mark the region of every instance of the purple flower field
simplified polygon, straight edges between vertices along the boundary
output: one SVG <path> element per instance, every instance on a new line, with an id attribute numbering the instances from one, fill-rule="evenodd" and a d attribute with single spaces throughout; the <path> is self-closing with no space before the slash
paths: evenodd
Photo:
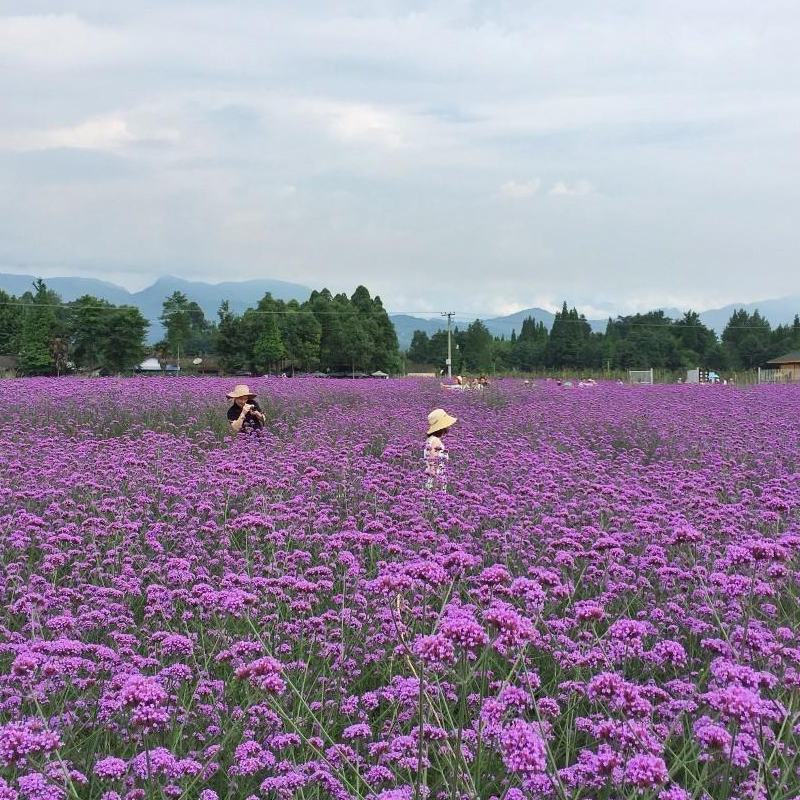
<path id="1" fill-rule="evenodd" d="M 800 796 L 800 388 L 683 386 L 570 388 L 505 381 L 485 392 L 457 394 L 412 381 L 264 380 L 255 385 L 268 420 L 265 435 L 229 437 L 225 420 L 227 380 L 125 379 L 0 381 L 0 800 L 331 798 L 537 798 L 786 799 Z M 426 492 L 422 454 L 427 412 L 441 405 L 460 418 L 448 439 L 448 492 Z"/>

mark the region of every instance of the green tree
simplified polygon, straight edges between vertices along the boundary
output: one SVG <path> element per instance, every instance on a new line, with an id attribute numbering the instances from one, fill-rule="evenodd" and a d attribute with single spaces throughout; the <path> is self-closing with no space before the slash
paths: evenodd
<path id="1" fill-rule="evenodd" d="M 371 313 L 372 327 L 370 331 L 374 344 L 374 349 L 371 367 L 372 371 L 379 370 L 389 373 L 395 373 L 399 371 L 401 361 L 398 341 L 395 329 L 383 305 L 381 298 L 376 295 L 371 301 Z"/>
<path id="2" fill-rule="evenodd" d="M 351 314 L 343 317 L 342 327 L 343 335 L 343 346 L 342 353 L 347 360 L 346 368 L 353 373 L 357 370 L 369 370 L 371 365 L 371 359 L 374 343 L 365 327 L 357 315 Z"/>
<path id="3" fill-rule="evenodd" d="M 321 371 L 341 371 L 350 369 L 351 363 L 349 356 L 346 351 L 346 338 L 347 334 L 344 327 L 345 320 L 352 312 L 349 301 L 346 295 L 340 294 L 333 297 L 327 288 L 319 292 L 313 292 L 308 302 L 308 308 L 313 311 L 321 329 L 319 362 Z"/>
<path id="4" fill-rule="evenodd" d="M 186 309 L 189 319 L 189 336 L 185 352 L 195 354 L 205 354 L 211 351 L 214 342 L 215 332 L 213 323 L 207 320 L 202 309 L 196 301 L 189 301 Z"/>
<path id="5" fill-rule="evenodd" d="M 493 337 L 482 321 L 475 319 L 468 327 L 460 342 L 461 356 L 466 370 L 485 372 L 493 369 Z"/>
<path id="6" fill-rule="evenodd" d="M 267 372 L 274 368 L 284 358 L 285 350 L 276 321 L 274 316 L 268 315 L 265 319 L 261 332 L 254 345 L 253 360 L 258 372 Z"/>
<path id="7" fill-rule="evenodd" d="M 40 375 L 49 374 L 53 371 L 54 365 L 51 349 L 51 342 L 58 336 L 59 322 L 53 297 L 42 280 L 38 279 L 34 284 L 35 293 L 25 293 L 29 300 L 23 309 L 23 318 L 18 342 L 19 348 L 18 368 L 21 373 L 27 375 Z"/>
<path id="8" fill-rule="evenodd" d="M 609 320 L 601 349 L 601 360 L 609 363 L 616 369 L 636 369 L 659 368 L 679 369 L 683 366 L 691 366 L 687 361 L 696 361 L 694 356 L 687 356 L 677 337 L 680 329 L 659 309 L 645 314 L 637 314 Z"/>
<path id="9" fill-rule="evenodd" d="M 143 360 L 146 351 L 145 339 L 149 323 L 136 307 L 114 307 L 107 315 L 100 355 L 100 367 L 111 373 L 121 373 L 131 370 Z"/>
<path id="10" fill-rule="evenodd" d="M 280 337 L 282 321 L 285 310 L 285 304 L 281 301 L 274 299 L 268 291 L 258 302 L 254 308 L 246 310 L 241 318 L 240 333 L 244 355 L 250 371 L 263 371 L 265 367 L 264 361 L 256 356 L 256 343 L 263 337 L 265 333 L 269 333 L 266 339 L 273 337 L 273 324 Z"/>
<path id="11" fill-rule="evenodd" d="M 430 339 L 426 332 L 416 329 L 413 333 L 411 342 L 407 352 L 407 356 L 408 360 L 416 364 L 427 364 L 430 360 L 429 347 L 430 349 Z"/>
<path id="12" fill-rule="evenodd" d="M 21 301 L 0 289 L 0 354 L 13 355 L 19 351 L 19 340 L 21 332 L 23 319 L 23 309 L 17 304 Z"/>
<path id="13" fill-rule="evenodd" d="M 681 351 L 683 365 L 689 367 L 693 364 L 704 367 L 708 366 L 709 360 L 714 358 L 718 344 L 717 336 L 714 331 L 704 325 L 696 312 L 689 311 L 684 314 L 683 318 L 677 321 L 673 330 L 673 335 Z"/>
<path id="14" fill-rule="evenodd" d="M 445 368 L 448 350 L 448 335 L 446 330 L 440 330 L 432 334 L 429 341 L 428 352 L 428 363 L 434 364 L 441 369 Z M 458 359 L 458 351 L 454 348 L 460 337 L 460 333 L 457 327 L 451 333 L 454 368 Z"/>
<path id="15" fill-rule="evenodd" d="M 352 372 L 354 359 L 358 364 L 359 369 L 369 372 L 384 367 L 387 353 L 382 352 L 382 344 L 379 340 L 379 333 L 377 321 L 377 316 L 371 296 L 366 287 L 359 285 L 350 298 L 348 311 L 345 317 L 344 324 L 345 338 L 353 340 L 345 343 L 345 347 L 350 357 L 351 362 L 349 367 Z"/>
<path id="16" fill-rule="evenodd" d="M 242 320 L 230 310 L 229 301 L 225 300 L 221 304 L 218 312 L 218 323 L 216 329 L 215 348 L 219 358 L 221 369 L 225 372 L 237 372 L 243 370 L 248 360 L 242 329 Z"/>
<path id="17" fill-rule="evenodd" d="M 511 355 L 511 363 L 518 369 L 525 371 L 532 371 L 544 365 L 545 354 L 548 338 L 548 333 L 544 323 L 535 321 L 532 317 L 528 317 L 523 321 L 519 337 L 513 336 L 510 343 Z"/>
<path id="18" fill-rule="evenodd" d="M 296 302 L 292 301 L 287 306 L 287 312 L 284 318 L 284 332 L 283 337 L 287 360 L 291 363 L 292 373 L 297 368 L 303 371 L 311 371 L 318 367 L 321 336 L 321 326 L 311 312 L 302 310 Z"/>
<path id="19" fill-rule="evenodd" d="M 90 295 L 85 295 L 70 303 L 71 311 L 69 329 L 72 359 L 78 367 L 93 370 L 98 368 L 101 363 L 103 350 L 110 320 L 109 316 L 114 308 L 109 302 Z"/>
<path id="20" fill-rule="evenodd" d="M 545 362 L 547 366 L 555 368 L 577 368 L 585 366 L 587 360 L 585 351 L 591 336 L 591 328 L 585 317 L 574 308 L 569 310 L 565 301 L 562 310 L 556 314 L 545 351 Z"/>
<path id="21" fill-rule="evenodd" d="M 507 371 L 514 369 L 514 365 L 513 352 L 512 348 L 514 343 L 509 338 L 508 340 L 503 336 L 494 338 L 491 350 L 491 362 L 493 370 Z"/>
<path id="22" fill-rule="evenodd" d="M 796 315 L 791 325 L 778 325 L 771 333 L 769 358 L 780 356 L 792 351 L 800 350 L 800 316 Z"/>
<path id="23" fill-rule="evenodd" d="M 738 309 L 733 312 L 722 335 L 723 346 L 733 367 L 749 369 L 760 365 L 770 357 L 770 349 L 771 327 L 768 321 L 756 310 L 750 315 L 745 309 Z"/>
<path id="24" fill-rule="evenodd" d="M 164 326 L 166 333 L 165 338 L 169 345 L 171 355 L 178 359 L 185 353 L 192 333 L 192 319 L 190 309 L 190 302 L 185 294 L 180 291 L 176 291 L 164 300 L 160 320 Z"/>

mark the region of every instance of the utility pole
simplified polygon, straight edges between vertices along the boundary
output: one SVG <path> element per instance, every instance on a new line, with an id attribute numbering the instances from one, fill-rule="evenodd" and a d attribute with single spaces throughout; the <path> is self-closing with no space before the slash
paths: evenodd
<path id="1" fill-rule="evenodd" d="M 448 353 L 446 362 L 448 377 L 448 379 L 452 379 L 452 359 L 451 336 L 451 320 L 455 313 L 456 312 L 442 312 L 441 316 L 447 317 L 448 350 Z"/>

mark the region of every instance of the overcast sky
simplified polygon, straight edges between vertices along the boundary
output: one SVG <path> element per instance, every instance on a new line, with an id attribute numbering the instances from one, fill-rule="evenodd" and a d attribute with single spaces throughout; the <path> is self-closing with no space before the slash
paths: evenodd
<path id="1" fill-rule="evenodd" d="M 213 281 L 267 276 L 348 291 L 363 282 L 394 310 L 447 309 L 497 313 L 568 300 L 587 310 L 629 311 L 657 305 L 709 306 L 799 293 L 798 235 L 800 226 L 800 5 L 794 0 L 445 0 L 431 2 L 392 0 L 65 0 L 0 0 L 0 271 L 101 276 L 135 289 L 166 273 Z"/>

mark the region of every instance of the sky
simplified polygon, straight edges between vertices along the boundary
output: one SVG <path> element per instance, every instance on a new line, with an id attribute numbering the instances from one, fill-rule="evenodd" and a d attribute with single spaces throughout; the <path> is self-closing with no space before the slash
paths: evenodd
<path id="1" fill-rule="evenodd" d="M 393 311 L 454 310 L 495 314 L 570 301 L 591 315 L 667 306 L 702 308 L 800 293 L 797 216 L 800 209 L 800 5 L 794 0 L 430 0 L 226 0 L 19 0 L 0 0 L 0 271 L 100 277 L 138 290 L 165 273 L 209 282 L 270 277 L 348 292 L 363 283 Z"/>

